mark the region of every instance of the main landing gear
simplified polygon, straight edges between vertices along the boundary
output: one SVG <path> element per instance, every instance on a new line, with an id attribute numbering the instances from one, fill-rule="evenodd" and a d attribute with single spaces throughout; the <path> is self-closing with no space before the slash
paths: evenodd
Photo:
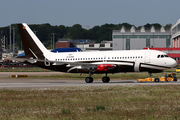
<path id="1" fill-rule="evenodd" d="M 86 77 L 85 80 L 86 83 L 92 83 L 93 82 L 93 78 L 91 77 L 92 73 L 90 71 L 89 73 L 89 77 Z M 106 76 L 102 78 L 102 82 L 105 83 L 107 83 L 111 80 L 109 79 L 111 78 L 107 77 L 107 73 L 106 72 Z"/>
<path id="2" fill-rule="evenodd" d="M 106 72 L 106 76 L 102 78 L 103 83 L 107 83 L 111 80 L 109 79 L 111 78 L 107 77 L 107 73 Z"/>
<path id="3" fill-rule="evenodd" d="M 86 83 L 92 83 L 93 82 L 93 78 L 91 77 L 86 77 L 85 80 Z"/>

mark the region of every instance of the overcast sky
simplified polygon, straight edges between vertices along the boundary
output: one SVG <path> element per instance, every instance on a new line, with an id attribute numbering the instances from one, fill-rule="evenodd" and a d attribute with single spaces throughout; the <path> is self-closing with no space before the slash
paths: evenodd
<path id="1" fill-rule="evenodd" d="M 161 25 L 165 25 L 170 23 L 173 24 L 180 18 L 180 0 L 0 0 L 0 27 L 7 26 L 14 23 L 19 23 L 24 22 L 28 24 L 36 24 L 49 23 L 52 25 L 60 25 L 71 26 L 75 24 L 90 25 L 90 29 L 91 28 L 97 25 L 99 26 L 106 23 L 111 24 L 117 24 L 126 22 L 134 25 L 137 27 L 141 25 L 145 25 L 147 23 L 160 23 Z"/>

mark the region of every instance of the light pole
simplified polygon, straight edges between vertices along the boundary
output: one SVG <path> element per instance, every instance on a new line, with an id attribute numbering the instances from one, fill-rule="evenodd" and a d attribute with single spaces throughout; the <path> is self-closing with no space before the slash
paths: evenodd
<path id="1" fill-rule="evenodd" d="M 9 36 L 10 46 L 10 53 L 11 51 L 11 24 L 10 26 Z"/>
<path id="2" fill-rule="evenodd" d="M 11 28 L 13 29 L 13 54 L 15 51 L 15 27 Z"/>
<path id="3" fill-rule="evenodd" d="M 52 33 L 53 37 L 53 50 L 54 48 L 54 37 L 55 33 Z"/>

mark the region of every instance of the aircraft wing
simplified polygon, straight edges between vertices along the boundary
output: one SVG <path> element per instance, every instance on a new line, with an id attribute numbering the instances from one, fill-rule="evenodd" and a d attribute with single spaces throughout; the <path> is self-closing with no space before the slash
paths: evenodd
<path id="1" fill-rule="evenodd" d="M 39 60 L 30 58 L 22 57 L 10 57 L 12 58 L 7 58 L 4 60 L 9 60 L 16 61 L 24 63 L 24 62 L 28 62 L 32 64 L 37 62 Z"/>
<path id="2" fill-rule="evenodd" d="M 4 60 L 10 60 L 15 61 L 24 62 L 28 60 L 28 58 L 18 58 L 10 57 L 12 58 L 7 58 Z"/>
<path id="3" fill-rule="evenodd" d="M 68 62 L 54 61 L 49 61 L 54 63 L 51 65 L 58 65 L 69 64 L 71 66 L 75 66 L 79 65 L 86 66 L 93 66 L 101 64 L 105 64 L 118 65 L 124 65 L 133 66 L 134 62 L 123 62 L 125 61 L 121 62 L 117 61 L 119 62 L 99 62 L 85 63 L 84 61 L 74 62 Z"/>
<path id="4" fill-rule="evenodd" d="M 66 64 L 66 67 L 70 67 L 70 69 L 66 72 L 70 72 L 71 70 L 78 69 L 90 69 L 96 71 L 107 71 L 109 69 L 113 69 L 117 67 L 118 66 L 124 65 L 129 66 L 133 66 L 134 64 L 134 62 L 99 62 L 85 63 L 84 61 L 74 62 L 68 62 L 54 61 L 55 62 L 51 65 L 61 65 Z M 51 62 L 53 62 L 52 60 Z"/>
<path id="5" fill-rule="evenodd" d="M 101 70 L 103 71 L 107 71 L 109 69 L 113 69 L 117 67 L 118 66 L 124 65 L 129 66 L 133 66 L 134 64 L 133 60 L 132 62 L 124 61 L 118 61 L 106 62 L 108 61 L 100 62 L 94 62 L 88 63 L 85 61 L 67 62 L 69 61 L 55 61 L 38 59 L 23 57 L 17 57 L 15 58 L 7 58 L 7 60 L 12 60 L 22 62 L 28 62 L 32 64 L 36 63 L 37 62 L 41 62 L 48 63 L 48 67 L 50 64 L 50 63 L 55 66 L 62 65 L 67 65 L 65 66 L 70 68 L 69 69 L 67 72 L 70 72 L 71 70 L 78 69 L 91 69 L 95 71 Z"/>

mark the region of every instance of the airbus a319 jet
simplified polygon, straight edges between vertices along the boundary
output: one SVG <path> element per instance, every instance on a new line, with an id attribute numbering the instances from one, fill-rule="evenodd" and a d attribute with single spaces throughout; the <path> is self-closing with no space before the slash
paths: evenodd
<path id="1" fill-rule="evenodd" d="M 89 76 L 85 78 L 85 82 L 88 83 L 92 83 L 93 79 L 90 75 L 96 74 L 105 74 L 105 77 L 101 78 L 104 83 L 109 83 L 110 79 L 107 75 L 108 73 L 133 72 L 141 72 L 146 71 L 150 73 L 155 73 L 162 72 L 163 70 L 171 68 L 176 66 L 176 61 L 168 56 L 166 53 L 160 51 L 152 50 L 130 50 L 110 51 L 106 51 L 84 52 L 61 52 L 57 53 L 51 52 L 45 48 L 45 47 L 33 32 L 26 23 L 20 23 L 22 24 L 18 24 L 19 31 L 21 38 L 25 54 L 25 56 L 21 56 L 16 58 L 12 58 L 12 60 L 14 60 L 34 65 L 43 68 L 56 71 L 71 73 L 88 73 L 89 75 Z"/>

